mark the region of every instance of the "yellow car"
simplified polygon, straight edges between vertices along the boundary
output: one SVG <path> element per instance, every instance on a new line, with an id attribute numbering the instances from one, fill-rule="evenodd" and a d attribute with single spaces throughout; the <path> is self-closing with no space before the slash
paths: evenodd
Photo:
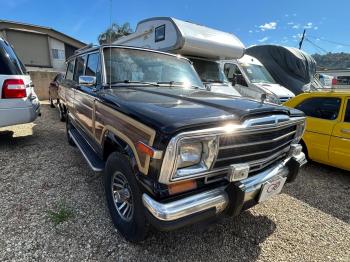
<path id="1" fill-rule="evenodd" d="M 305 152 L 309 159 L 325 164 L 333 166 L 350 171 L 350 90 L 333 90 L 335 89 L 300 94 L 292 99 L 283 104 L 286 106 L 295 108 L 304 112 L 307 116 L 305 133 L 301 141 Z"/>

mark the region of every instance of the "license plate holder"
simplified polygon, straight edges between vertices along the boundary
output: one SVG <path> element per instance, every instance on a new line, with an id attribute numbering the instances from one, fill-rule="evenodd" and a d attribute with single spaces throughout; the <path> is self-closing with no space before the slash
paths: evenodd
<path id="1" fill-rule="evenodd" d="M 261 189 L 258 202 L 262 202 L 280 193 L 286 181 L 287 177 L 283 177 L 279 176 L 276 178 L 274 178 L 264 183 Z"/>

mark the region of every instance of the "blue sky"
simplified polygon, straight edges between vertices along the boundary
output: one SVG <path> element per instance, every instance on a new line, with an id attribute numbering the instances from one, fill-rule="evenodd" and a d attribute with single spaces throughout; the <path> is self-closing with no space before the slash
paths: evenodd
<path id="1" fill-rule="evenodd" d="M 166 1 L 162 0 L 130 0 L 124 1 L 112 0 L 112 21 L 119 23 L 129 22 L 134 29 L 139 20 L 155 16 L 170 16 L 185 20 L 191 21 L 221 30 L 233 33 L 239 37 L 246 46 L 254 44 L 271 43 L 296 47 L 304 27 L 307 29 L 307 39 L 303 49 L 310 53 L 341 52 L 350 52 L 350 1 L 346 0 L 319 1 L 311 0 L 295 0 L 291 1 L 275 0 L 246 1 L 220 0 L 213 1 L 181 0 Z M 59 0 L 1 0 L 1 10 L 0 19 L 13 20 L 51 27 L 87 43 L 92 42 L 96 43 L 98 34 L 107 28 L 110 22 L 110 0 L 86 0 L 82 1 L 74 0 L 69 1 Z"/>

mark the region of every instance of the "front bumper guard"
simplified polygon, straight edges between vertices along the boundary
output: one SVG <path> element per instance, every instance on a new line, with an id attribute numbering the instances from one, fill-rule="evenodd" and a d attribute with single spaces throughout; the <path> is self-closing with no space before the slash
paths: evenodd
<path id="1" fill-rule="evenodd" d="M 159 222 L 162 226 L 160 228 L 166 228 L 167 223 L 173 223 L 177 221 L 181 221 L 181 226 L 192 222 L 183 220 L 187 217 L 192 219 L 197 214 L 201 216 L 207 211 L 214 215 L 221 213 L 226 209 L 230 215 L 238 215 L 244 209 L 246 204 L 257 199 L 261 188 L 264 183 L 278 176 L 283 177 L 287 177 L 287 181 L 291 181 L 295 179 L 300 167 L 307 162 L 303 152 L 286 160 L 262 172 L 235 183 L 231 183 L 227 186 L 218 188 L 200 193 L 177 200 L 167 203 L 161 203 L 155 200 L 145 193 L 143 194 L 142 199 L 144 205 L 151 215 L 152 224 Z"/>

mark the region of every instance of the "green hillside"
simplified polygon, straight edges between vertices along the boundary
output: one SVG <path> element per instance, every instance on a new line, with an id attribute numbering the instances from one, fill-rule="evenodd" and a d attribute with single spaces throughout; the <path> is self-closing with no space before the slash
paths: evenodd
<path id="1" fill-rule="evenodd" d="M 343 53 L 328 53 L 323 55 L 317 54 L 312 55 L 316 61 L 317 63 L 318 68 L 338 69 L 346 69 L 350 68 L 350 55 L 349 53 L 345 53 L 341 52 Z"/>

